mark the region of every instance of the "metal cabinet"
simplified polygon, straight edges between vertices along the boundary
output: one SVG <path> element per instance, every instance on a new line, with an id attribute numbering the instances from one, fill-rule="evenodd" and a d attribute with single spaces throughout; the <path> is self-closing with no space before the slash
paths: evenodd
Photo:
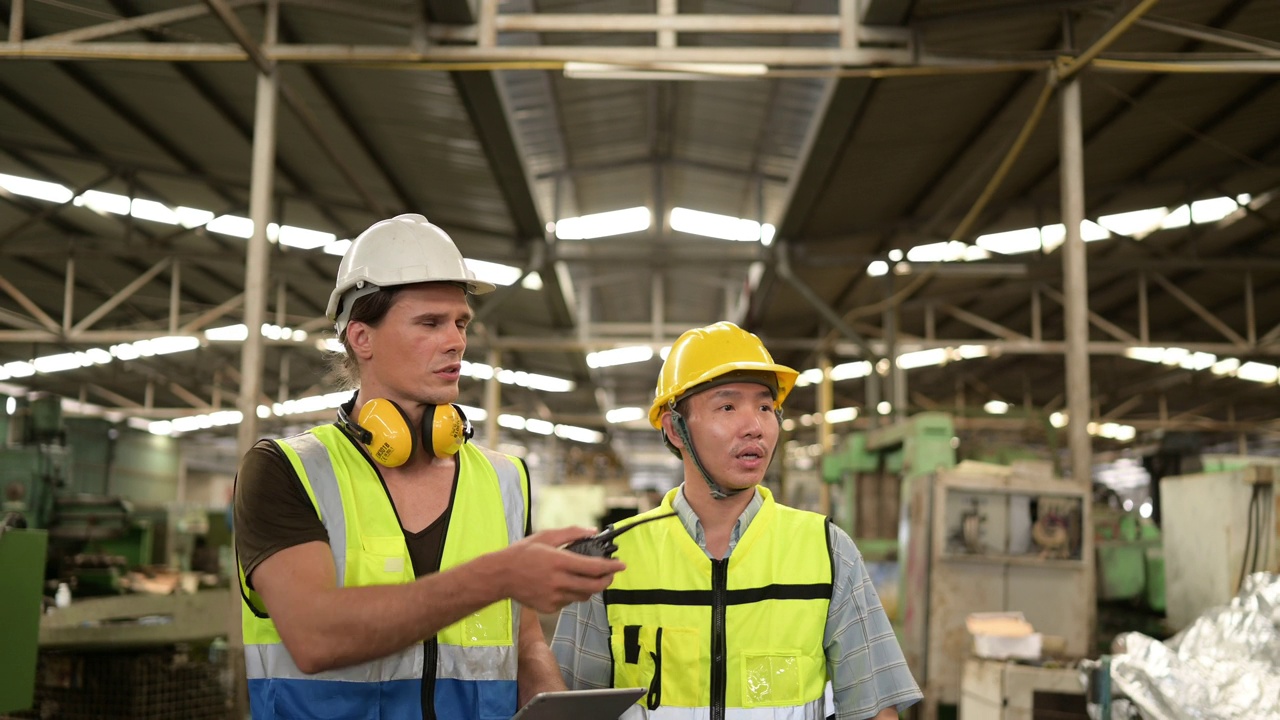
<path id="1" fill-rule="evenodd" d="M 907 548 L 903 579 L 905 604 L 903 645 L 910 665 L 925 694 L 924 712 L 926 720 L 936 717 L 938 704 L 955 705 L 960 701 L 961 671 L 972 644 L 964 620 L 974 612 L 1021 611 L 1040 633 L 1063 637 L 1068 655 L 1086 656 L 1094 618 L 1093 540 L 1088 489 L 1061 479 L 1017 475 L 1009 468 L 982 465 L 962 466 L 938 472 L 912 487 L 901 527 L 903 546 Z"/>
<path id="2" fill-rule="evenodd" d="M 1280 469 L 1270 465 L 1251 464 L 1238 469 L 1162 478 L 1160 493 L 1168 623 L 1175 630 L 1184 628 L 1210 607 L 1227 603 L 1237 592 L 1243 576 L 1255 571 L 1280 571 L 1276 517 L 1280 512 L 1280 495 L 1275 490 L 1280 477 Z"/>

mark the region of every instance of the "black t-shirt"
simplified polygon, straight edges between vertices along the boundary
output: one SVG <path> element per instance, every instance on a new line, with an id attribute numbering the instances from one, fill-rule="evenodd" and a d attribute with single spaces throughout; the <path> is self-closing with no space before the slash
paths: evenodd
<path id="1" fill-rule="evenodd" d="M 254 445 L 241 461 L 234 492 L 234 516 L 236 548 L 251 588 L 253 570 L 264 560 L 283 549 L 313 541 L 328 542 L 327 531 L 298 476 L 287 458 L 274 441 L 264 440 Z M 417 533 L 403 532 L 415 575 L 419 577 L 438 571 L 445 534 L 452 508 L 452 501 L 439 518 Z M 454 484 L 459 476 L 455 465 Z M 530 531 L 526 522 L 525 534 Z"/>

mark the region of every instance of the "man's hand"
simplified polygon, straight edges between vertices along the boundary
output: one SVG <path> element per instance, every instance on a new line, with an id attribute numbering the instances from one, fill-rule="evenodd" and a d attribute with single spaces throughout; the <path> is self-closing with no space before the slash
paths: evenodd
<path id="1" fill-rule="evenodd" d="M 505 593 L 523 605 L 544 613 L 552 613 L 571 603 L 583 601 L 608 587 L 615 573 L 626 568 L 622 562 L 611 559 L 586 557 L 560 549 L 565 544 L 595 534 L 593 530 L 575 527 L 538 532 L 512 545 L 499 553 L 503 556 L 503 579 Z"/>

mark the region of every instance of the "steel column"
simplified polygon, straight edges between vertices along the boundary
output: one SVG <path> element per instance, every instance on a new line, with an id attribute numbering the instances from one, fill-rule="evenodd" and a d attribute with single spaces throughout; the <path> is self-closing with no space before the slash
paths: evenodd
<path id="1" fill-rule="evenodd" d="M 487 414 L 485 421 L 485 442 L 488 447 L 496 449 L 499 444 L 499 431 L 498 418 L 501 408 L 501 384 L 497 377 L 497 371 L 502 361 L 502 353 L 496 349 L 490 349 L 487 355 L 487 361 L 495 374 L 486 381 L 484 396 L 485 410 Z"/>
<path id="2" fill-rule="evenodd" d="M 73 320 L 74 293 L 75 287 L 75 257 L 71 256 L 67 258 L 66 269 L 66 276 L 64 286 L 64 302 L 62 324 L 62 331 L 65 335 L 70 333 Z"/>
<path id="3" fill-rule="evenodd" d="M 256 412 L 262 385 L 264 341 L 260 329 L 265 320 L 270 250 L 266 232 L 271 216 L 275 162 L 279 81 L 278 67 L 272 66 L 269 71 L 259 73 L 257 79 L 250 201 L 250 214 L 255 229 L 247 247 L 244 302 L 244 321 L 248 331 L 241 355 L 239 406 L 244 418 L 238 429 L 237 444 L 239 454 L 246 453 L 258 438 Z M 275 44 L 278 18 L 278 4 L 273 0 L 268 3 L 265 46 Z"/>
<path id="4" fill-rule="evenodd" d="M 177 334 L 181 309 L 181 266 L 179 261 L 174 259 L 171 274 L 170 299 L 170 310 L 168 327 L 170 335 Z"/>
<path id="5" fill-rule="evenodd" d="M 832 363 L 829 355 L 823 354 L 819 359 L 818 365 L 822 372 L 822 379 L 818 387 L 818 412 L 821 418 L 818 428 L 818 435 L 824 458 L 834 449 L 834 434 L 826 418 L 828 412 L 834 408 L 834 391 L 833 382 L 830 376 Z M 831 506 L 830 485 L 826 482 L 820 482 L 819 507 L 818 512 L 825 516 L 831 517 Z"/>
<path id="6" fill-rule="evenodd" d="M 651 277 L 651 316 L 652 338 L 656 343 L 664 340 L 665 314 L 665 272 L 661 270 L 656 270 Z"/>
<path id="7" fill-rule="evenodd" d="M 11 6 L 10 21 L 8 39 L 9 43 L 21 43 L 24 39 L 24 0 L 14 0 Z"/>
<path id="8" fill-rule="evenodd" d="M 1091 484 L 1091 441 L 1087 431 L 1091 398 L 1090 381 L 1086 251 L 1081 234 L 1081 224 L 1085 218 L 1085 204 L 1081 91 L 1078 79 L 1061 87 L 1061 203 L 1066 235 L 1062 251 L 1064 284 L 1066 390 L 1068 414 L 1068 437 L 1073 478 L 1078 484 Z"/>

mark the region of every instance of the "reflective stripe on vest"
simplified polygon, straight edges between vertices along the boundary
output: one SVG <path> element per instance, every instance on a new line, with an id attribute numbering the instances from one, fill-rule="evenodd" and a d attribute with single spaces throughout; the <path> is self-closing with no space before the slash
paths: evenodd
<path id="1" fill-rule="evenodd" d="M 625 717 L 721 720 L 730 709 L 732 718 L 822 719 L 827 669 L 823 642 L 831 596 L 833 571 L 825 517 L 776 504 L 768 490 L 760 487 L 763 504 L 727 560 L 711 561 L 676 517 L 645 524 L 618 538 L 616 557 L 628 565 L 603 595 L 609 621 L 614 687 L 645 687 L 649 691 Z M 678 488 L 668 493 L 660 507 L 635 519 L 670 512 Z"/>
<path id="2" fill-rule="evenodd" d="M 270 618 L 255 613 L 242 601 L 247 674 L 254 717 L 422 717 L 423 680 L 433 683 L 434 715 L 443 718 L 509 717 L 516 711 L 516 640 L 519 632 L 519 608 L 508 599 L 480 610 L 441 631 L 433 643 L 417 644 L 391 656 L 353 666 L 314 674 L 302 673 L 282 643 Z M 397 516 L 375 468 L 353 442 L 334 426 L 325 426 L 276 442 L 295 470 L 327 530 L 340 588 L 411 582 L 416 578 Z M 441 559 L 441 571 L 459 565 L 522 537 L 527 522 L 529 486 L 521 465 L 510 457 L 468 444 L 458 453 L 458 477 Z M 435 673 L 423 678 L 427 647 L 435 651 Z M 257 595 L 242 587 L 251 602 Z"/>

